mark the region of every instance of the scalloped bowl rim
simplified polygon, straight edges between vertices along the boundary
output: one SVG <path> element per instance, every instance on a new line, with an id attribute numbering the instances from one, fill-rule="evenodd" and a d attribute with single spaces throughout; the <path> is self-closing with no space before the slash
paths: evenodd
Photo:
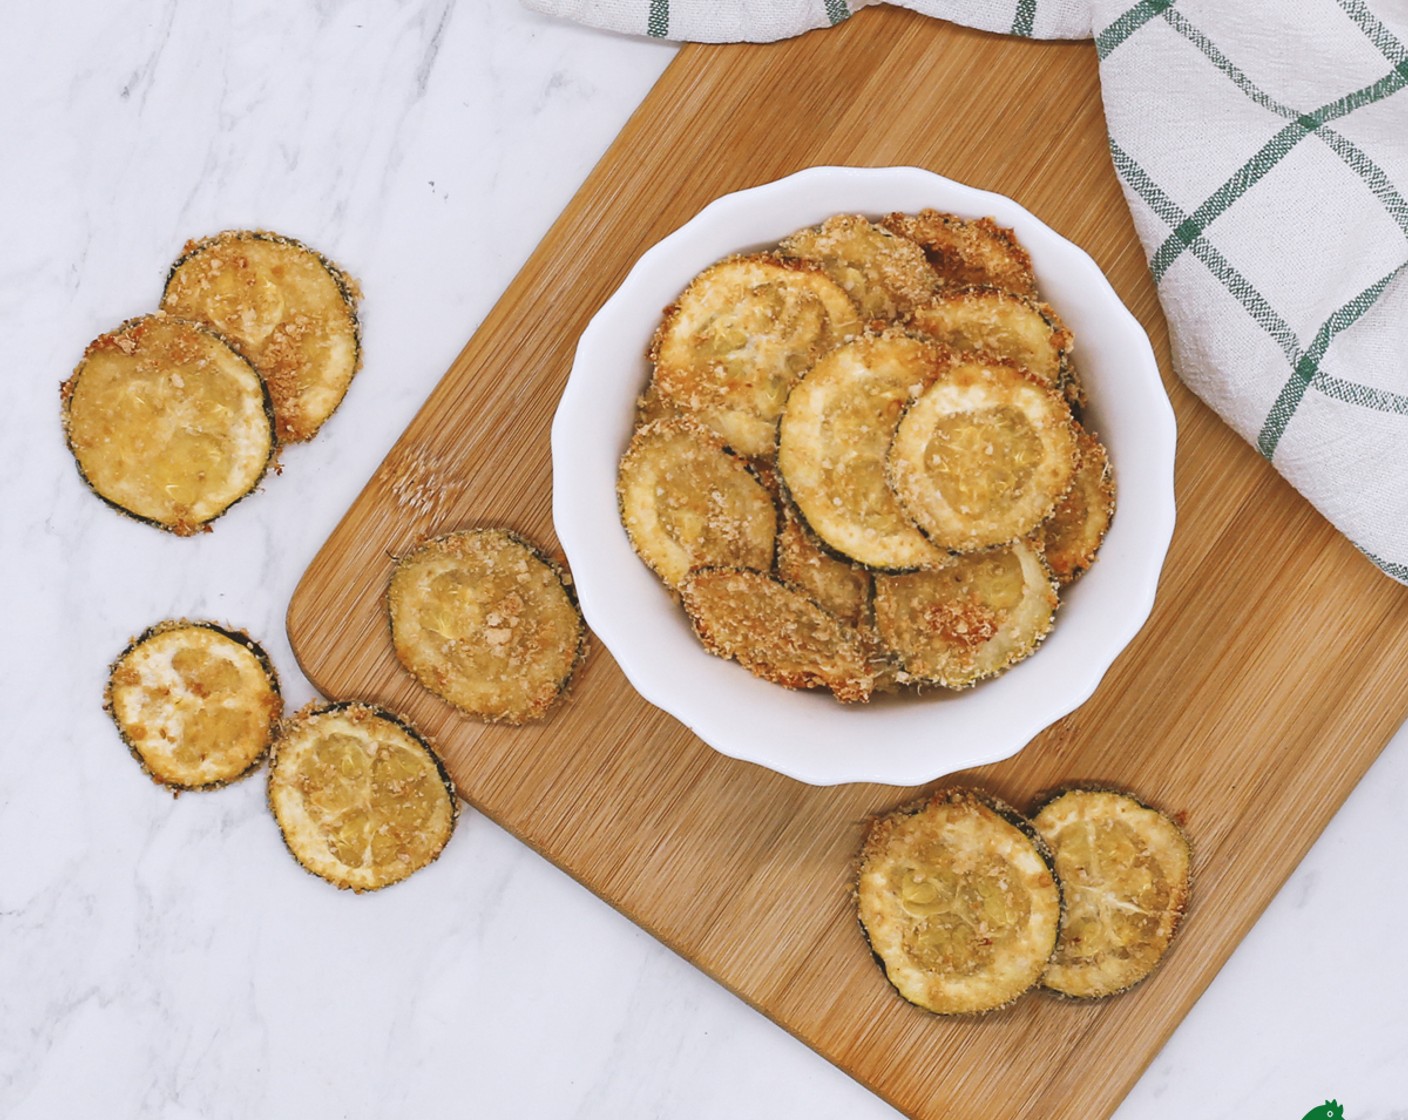
<path id="1" fill-rule="evenodd" d="M 643 254 L 584 330 L 552 425 L 553 517 L 587 621 L 641 697 L 678 719 L 717 751 L 814 785 L 866 782 L 911 786 L 1012 756 L 1047 726 L 1084 704 L 1151 612 L 1175 520 L 1173 477 L 1176 424 L 1147 335 L 1090 257 L 1012 200 L 917 168 L 817 167 L 718 198 Z M 1097 564 L 1064 594 L 1053 631 L 1036 654 L 1003 675 L 960 693 L 878 698 L 867 705 L 839 705 L 825 693 L 788 691 L 706 652 L 693 636 L 682 610 L 632 550 L 618 517 L 615 471 L 632 429 L 634 402 L 649 376 L 645 352 L 661 312 L 698 272 L 721 257 L 774 243 L 789 233 L 842 211 L 878 215 L 927 207 L 995 220 L 1013 229 L 1033 258 L 1042 292 L 1075 332 L 1077 360 L 1092 400 L 1085 416 L 1109 447 L 1119 489 L 1119 506 Z"/>

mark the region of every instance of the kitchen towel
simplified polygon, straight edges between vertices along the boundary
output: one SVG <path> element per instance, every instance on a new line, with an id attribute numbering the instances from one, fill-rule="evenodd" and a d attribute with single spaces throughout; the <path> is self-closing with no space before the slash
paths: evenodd
<path id="1" fill-rule="evenodd" d="M 1287 0 L 1251 4 L 1208 0 L 906 0 L 903 7 L 977 28 L 1029 37 L 1095 39 L 1112 156 L 1168 320 L 1176 372 L 1386 574 L 1408 584 L 1408 101 L 1408 0 Z M 523 0 L 540 11 L 623 32 L 697 41 L 769 41 L 840 22 L 863 4 L 844 0 Z"/>

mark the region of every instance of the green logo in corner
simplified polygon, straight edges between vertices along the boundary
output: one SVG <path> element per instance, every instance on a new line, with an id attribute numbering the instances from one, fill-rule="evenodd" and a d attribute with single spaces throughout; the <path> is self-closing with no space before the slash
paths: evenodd
<path id="1" fill-rule="evenodd" d="M 1304 1116 L 1302 1120 L 1343 1120 L 1343 1106 L 1335 1100 L 1329 1100 L 1322 1104 L 1312 1109 Z"/>

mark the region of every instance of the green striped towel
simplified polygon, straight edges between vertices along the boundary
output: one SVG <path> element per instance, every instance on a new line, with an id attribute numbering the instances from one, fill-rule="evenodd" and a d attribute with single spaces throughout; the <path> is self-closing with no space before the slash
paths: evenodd
<path id="1" fill-rule="evenodd" d="M 1098 49 L 1111 152 L 1168 319 L 1177 373 L 1389 576 L 1408 584 L 1408 196 L 1408 7 L 1406 0 L 1289 0 L 1253 4 L 1208 0 L 907 0 L 906 7 L 982 29 L 1040 38 L 1093 38 Z M 698 41 L 768 41 L 839 22 L 861 4 L 844 0 L 523 0 L 535 9 L 618 31 Z"/>

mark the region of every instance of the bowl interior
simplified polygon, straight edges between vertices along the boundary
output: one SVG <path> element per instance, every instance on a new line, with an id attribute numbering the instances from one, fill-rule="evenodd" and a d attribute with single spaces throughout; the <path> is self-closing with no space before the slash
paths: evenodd
<path id="1" fill-rule="evenodd" d="M 865 781 L 909 786 L 1009 756 L 1090 695 L 1111 663 L 1148 617 L 1173 525 L 1174 418 L 1147 337 L 1090 258 L 1011 200 L 913 168 L 817 168 L 718 199 L 644 255 L 584 331 L 553 425 L 554 519 L 589 624 L 645 699 L 675 716 L 717 750 L 813 784 Z M 964 692 L 880 697 L 866 705 L 841 705 L 825 693 L 787 691 L 703 651 L 677 603 L 633 551 L 618 518 L 615 487 L 618 462 L 632 434 L 635 400 L 650 375 L 645 353 L 662 311 L 700 270 L 726 255 L 771 246 L 789 233 L 842 211 L 880 216 L 928 208 L 993 219 L 1013 229 L 1032 257 L 1043 298 L 1061 314 L 1077 339 L 1074 354 L 1091 401 L 1083 418 L 1108 446 L 1118 485 L 1118 510 L 1096 565 L 1063 594 L 1054 629 L 1039 652 L 1009 671 Z"/>

